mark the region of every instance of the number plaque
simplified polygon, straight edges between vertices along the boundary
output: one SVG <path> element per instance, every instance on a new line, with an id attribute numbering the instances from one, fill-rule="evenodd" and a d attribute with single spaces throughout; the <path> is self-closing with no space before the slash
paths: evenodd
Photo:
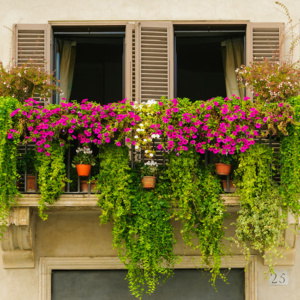
<path id="1" fill-rule="evenodd" d="M 274 270 L 274 274 L 270 274 L 269 277 L 269 285 L 276 286 L 288 285 L 289 283 L 289 275 L 288 271 L 280 270 Z"/>

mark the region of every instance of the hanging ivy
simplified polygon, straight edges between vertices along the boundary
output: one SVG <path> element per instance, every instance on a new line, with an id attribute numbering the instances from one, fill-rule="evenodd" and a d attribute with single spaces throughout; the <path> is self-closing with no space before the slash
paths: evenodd
<path id="1" fill-rule="evenodd" d="M 151 191 L 144 190 L 141 185 L 140 173 L 135 170 L 130 171 L 128 164 L 128 148 L 124 147 L 106 147 L 103 153 L 101 153 L 101 171 L 98 177 L 97 189 L 102 192 L 98 196 L 102 213 L 100 217 L 101 223 L 105 223 L 111 221 L 113 225 L 113 246 L 118 249 L 118 254 L 120 259 L 125 265 L 128 270 L 127 279 L 129 283 L 129 287 L 133 295 L 140 299 L 144 292 L 150 294 L 154 292 L 157 285 L 172 275 L 174 266 L 177 260 L 177 256 L 173 252 L 175 240 L 173 230 L 170 221 L 172 214 L 172 208 L 169 199 L 169 195 L 166 191 L 168 186 L 162 175 L 157 183 L 155 190 Z"/>
<path id="2" fill-rule="evenodd" d="M 15 126 L 15 119 L 10 116 L 13 111 L 17 108 L 18 102 L 16 99 L 8 97 L 0 97 L 0 169 L 0 224 L 2 224 L 1 229 L 5 229 L 6 219 L 8 217 L 11 205 L 16 205 L 15 196 L 19 194 L 17 189 L 16 182 L 18 177 L 17 170 L 17 160 L 18 158 L 17 149 L 20 139 L 18 130 L 9 130 Z M 7 139 L 9 135 L 10 139 Z"/>
<path id="3" fill-rule="evenodd" d="M 272 267 L 274 257 L 278 257 L 277 247 L 281 245 L 282 241 L 281 236 L 282 232 L 286 227 L 286 213 L 281 210 L 282 200 L 277 183 L 272 180 L 272 165 L 273 149 L 263 144 L 255 144 L 246 152 L 240 155 L 240 159 L 238 168 L 235 172 L 236 179 L 236 184 L 239 188 L 237 192 L 240 197 L 240 204 L 241 208 L 238 212 L 238 217 L 236 223 L 236 238 L 238 243 L 249 257 L 250 252 L 250 248 L 263 253 L 267 251 L 271 252 L 270 257 L 265 257 L 269 263 L 269 266 Z"/>
<path id="4" fill-rule="evenodd" d="M 174 207 L 178 208 L 175 213 L 176 219 L 182 221 L 182 233 L 184 242 L 189 246 L 195 249 L 200 249 L 203 260 L 204 266 L 211 266 L 212 280 L 213 286 L 218 275 L 224 279 L 224 276 L 220 273 L 221 257 L 224 254 L 222 248 L 222 238 L 224 237 L 223 224 L 223 220 L 225 209 L 224 203 L 220 198 L 220 194 L 221 190 L 220 181 L 214 176 L 209 168 L 199 167 L 199 155 L 192 150 L 178 156 L 172 153 L 169 158 L 168 168 L 166 172 L 171 182 L 171 195 Z M 198 240 L 194 244 L 194 238 Z"/>
<path id="5" fill-rule="evenodd" d="M 297 122 L 294 124 L 290 124 L 287 129 L 289 135 L 282 137 L 280 147 L 280 159 L 281 169 L 280 173 L 281 177 L 281 194 L 286 200 L 282 203 L 284 207 L 288 207 L 294 215 L 299 215 L 300 211 L 299 196 L 300 198 L 300 122 L 300 96 L 289 99 L 288 102 L 295 108 L 294 120 Z"/>
<path id="6" fill-rule="evenodd" d="M 38 172 L 38 179 L 39 187 L 41 194 L 39 202 L 39 214 L 42 219 L 46 220 L 48 215 L 44 213 L 47 203 L 52 204 L 59 199 L 59 196 L 63 193 L 63 189 L 67 180 L 66 173 L 66 169 L 64 161 L 65 147 L 60 145 L 60 144 L 57 140 L 56 142 L 52 142 L 48 151 L 52 154 L 49 156 L 47 156 L 42 153 L 37 153 L 37 157 L 36 168 Z"/>

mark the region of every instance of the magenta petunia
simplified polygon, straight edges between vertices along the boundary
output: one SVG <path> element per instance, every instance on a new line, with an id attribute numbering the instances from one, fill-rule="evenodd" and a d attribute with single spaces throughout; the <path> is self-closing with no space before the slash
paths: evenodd
<path id="1" fill-rule="evenodd" d="M 119 146 L 117 147 L 121 146 L 121 142 L 117 141 L 119 142 L 116 142 L 116 146 Z"/>

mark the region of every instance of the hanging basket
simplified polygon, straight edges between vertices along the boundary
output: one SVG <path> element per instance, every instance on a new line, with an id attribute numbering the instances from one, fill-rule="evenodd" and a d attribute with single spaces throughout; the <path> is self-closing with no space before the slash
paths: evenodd
<path id="1" fill-rule="evenodd" d="M 77 171 L 78 175 L 79 176 L 88 176 L 90 172 L 91 168 L 91 165 L 83 164 L 79 164 L 77 165 L 76 166 Z"/>
<path id="2" fill-rule="evenodd" d="M 216 171 L 218 175 L 227 175 L 229 174 L 231 169 L 231 165 L 229 164 L 220 163 L 216 163 Z"/>
<path id="3" fill-rule="evenodd" d="M 145 176 L 142 178 L 142 182 L 143 188 L 148 189 L 154 188 L 156 183 L 156 177 L 154 176 Z"/>

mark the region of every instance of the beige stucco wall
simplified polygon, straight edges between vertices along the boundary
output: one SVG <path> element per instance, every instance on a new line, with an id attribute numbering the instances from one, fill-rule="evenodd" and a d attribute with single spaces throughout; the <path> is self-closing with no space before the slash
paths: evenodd
<path id="1" fill-rule="evenodd" d="M 92 211 L 78 212 L 74 212 L 61 210 L 49 214 L 49 220 L 43 221 L 36 217 L 34 238 L 35 242 L 34 252 L 35 254 L 35 269 L 3 269 L 2 261 L 0 258 L 0 300 L 16 300 L 20 299 L 29 300 L 40 300 L 38 288 L 39 284 L 39 261 L 41 257 L 85 257 L 116 256 L 116 250 L 112 250 L 112 228 L 110 224 L 99 226 L 99 212 Z M 268 267 L 264 267 L 262 258 L 258 254 L 257 271 L 258 300 L 280 300 L 284 298 L 291 300 L 298 300 L 300 293 L 300 277 L 297 271 L 300 267 L 300 241 L 298 241 L 298 252 L 296 258 L 296 266 L 283 266 L 274 268 L 276 269 L 289 270 L 290 282 L 288 286 L 270 286 L 264 274 Z M 176 234 L 178 242 L 175 252 L 180 255 L 184 254 L 188 255 L 192 252 L 187 250 L 181 240 L 178 228 L 179 223 L 176 223 Z M 226 232 L 226 236 L 233 235 L 234 229 L 230 224 L 234 220 L 235 214 L 232 217 L 225 220 Z M 240 254 L 239 250 L 233 244 L 232 249 L 232 254 Z"/>

